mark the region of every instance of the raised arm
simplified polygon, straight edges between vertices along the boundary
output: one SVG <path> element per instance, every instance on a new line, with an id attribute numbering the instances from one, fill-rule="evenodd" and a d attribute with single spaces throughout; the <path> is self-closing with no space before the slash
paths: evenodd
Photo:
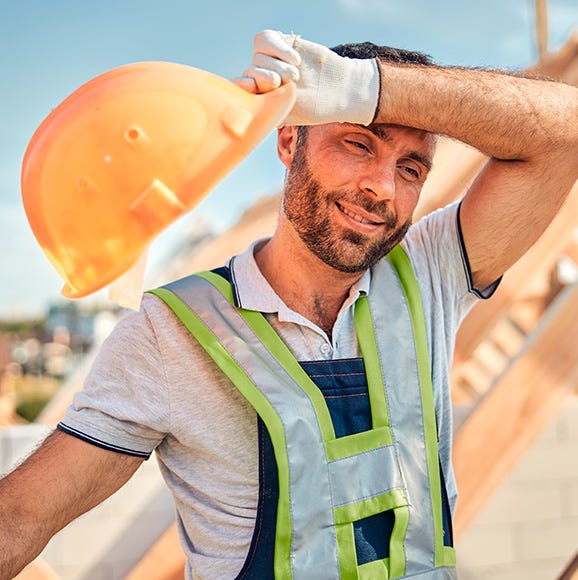
<path id="1" fill-rule="evenodd" d="M 296 81 L 298 100 L 286 124 L 312 124 L 348 121 L 367 125 L 373 122 L 411 126 L 451 137 L 473 146 L 489 156 L 487 165 L 466 195 L 461 208 L 462 231 L 476 287 L 482 289 L 504 273 L 541 235 L 561 207 L 578 176 L 578 90 L 565 84 L 490 71 L 403 64 L 342 58 L 325 47 L 294 36 L 274 31 L 266 31 L 256 36 L 253 64 L 238 83 L 249 91 L 265 92 L 284 82 Z"/>
<path id="2" fill-rule="evenodd" d="M 487 154 L 490 159 L 464 198 L 461 210 L 461 226 L 475 284 L 482 290 L 507 270 L 540 236 L 559 210 L 578 176 L 578 90 L 561 83 L 477 70 L 416 66 L 394 66 L 380 62 L 382 85 L 376 121 L 413 126 L 452 137 L 470 145 Z"/>
<path id="3" fill-rule="evenodd" d="M 41 552 L 52 536 L 72 521 L 100 503 L 120 488 L 135 472 L 143 460 L 138 458 L 102 449 L 56 430 L 25 462 L 0 481 L 0 580 L 9 580 L 15 576 Z"/>

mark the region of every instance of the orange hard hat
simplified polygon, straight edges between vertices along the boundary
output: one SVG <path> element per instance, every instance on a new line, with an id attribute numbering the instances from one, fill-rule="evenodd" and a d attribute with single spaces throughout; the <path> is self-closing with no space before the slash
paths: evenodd
<path id="1" fill-rule="evenodd" d="M 296 97 L 292 82 L 262 96 L 250 94 L 224 78 L 189 66 L 174 63 L 145 62 L 122 66 L 96 77 L 75 91 L 47 116 L 32 137 L 23 160 L 22 175 L 22 192 L 25 211 L 37 240 L 66 283 L 61 293 L 68 297 L 79 298 L 103 288 L 129 269 L 158 234 L 175 220 L 198 204 L 290 111 Z"/>

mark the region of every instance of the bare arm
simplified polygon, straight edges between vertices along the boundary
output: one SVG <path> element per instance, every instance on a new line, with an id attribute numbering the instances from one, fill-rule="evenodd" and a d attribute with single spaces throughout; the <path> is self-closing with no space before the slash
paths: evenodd
<path id="1" fill-rule="evenodd" d="M 479 177 L 467 193 L 462 205 L 461 224 L 475 285 L 480 289 L 485 288 L 508 269 L 541 235 L 561 207 L 578 175 L 578 90 L 565 84 L 481 70 L 398 64 L 370 59 L 342 58 L 325 47 L 295 36 L 268 30 L 255 36 L 253 63 L 237 84 L 254 92 L 268 92 L 283 82 L 296 82 L 297 100 L 285 123 L 292 125 L 314 124 L 344 121 L 365 124 L 373 122 L 410 126 L 451 137 L 473 146 L 488 155 L 490 159 Z"/>
<path id="2" fill-rule="evenodd" d="M 491 158 L 465 197 L 461 211 L 461 225 L 475 284 L 480 289 L 487 286 L 507 270 L 540 236 L 560 209 L 578 176 L 578 90 L 565 84 L 485 71 L 415 66 L 402 66 L 380 63 L 382 80 L 377 121 L 412 126 L 447 135 L 475 147 Z"/>
<path id="3" fill-rule="evenodd" d="M 93 508 L 115 492 L 131 477 L 144 460 L 99 448 L 56 430 L 24 463 L 0 481 L 0 580 L 10 580 L 41 552 L 52 536 L 76 518 Z"/>

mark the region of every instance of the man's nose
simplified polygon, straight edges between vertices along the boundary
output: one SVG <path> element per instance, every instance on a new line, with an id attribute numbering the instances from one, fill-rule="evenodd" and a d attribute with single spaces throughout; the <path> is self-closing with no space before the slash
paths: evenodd
<path id="1" fill-rule="evenodd" d="M 379 200 L 391 201 L 395 195 L 395 187 L 396 183 L 395 178 L 395 164 L 391 163 L 383 163 L 379 164 L 373 164 L 365 169 L 359 180 L 358 186 L 361 190 Z"/>

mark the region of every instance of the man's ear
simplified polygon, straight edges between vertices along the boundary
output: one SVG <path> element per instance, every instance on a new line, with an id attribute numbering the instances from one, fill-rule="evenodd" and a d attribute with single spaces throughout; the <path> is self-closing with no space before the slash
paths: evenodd
<path id="1" fill-rule="evenodd" d="M 295 151 L 298 133 L 298 128 L 295 126 L 283 126 L 278 129 L 278 156 L 287 169 L 290 169 Z"/>

